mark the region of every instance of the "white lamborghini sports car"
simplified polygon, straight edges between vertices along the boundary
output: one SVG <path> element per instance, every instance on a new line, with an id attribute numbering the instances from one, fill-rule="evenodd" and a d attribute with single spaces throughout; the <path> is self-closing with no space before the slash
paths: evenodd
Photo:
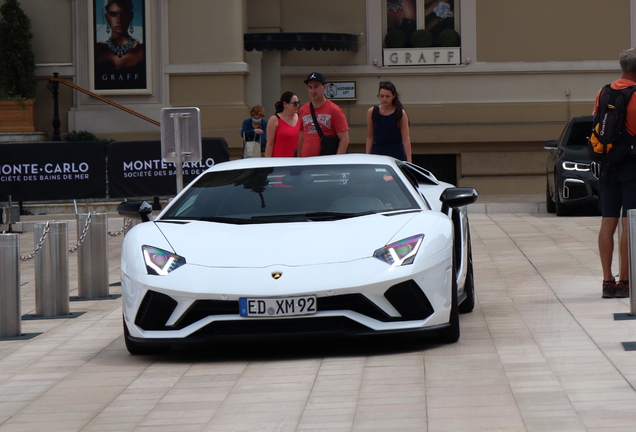
<path id="1" fill-rule="evenodd" d="M 473 311 L 475 298 L 470 237 L 466 206 L 476 201 L 478 192 L 471 188 L 460 188 L 438 181 L 431 173 L 413 164 L 382 156 L 350 154 L 307 158 L 260 158 L 239 160 L 215 165 L 190 183 L 152 222 L 150 206 L 144 202 L 122 202 L 119 214 L 144 220 L 128 232 L 123 242 L 121 272 L 125 342 L 130 354 L 141 354 L 168 349 L 173 344 L 244 338 L 312 336 L 346 336 L 433 331 L 444 342 L 457 342 L 460 331 L 458 314 Z"/>

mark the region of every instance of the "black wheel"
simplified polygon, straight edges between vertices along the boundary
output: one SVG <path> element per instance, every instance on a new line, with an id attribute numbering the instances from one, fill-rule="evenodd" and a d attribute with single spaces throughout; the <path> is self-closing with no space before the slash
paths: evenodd
<path id="1" fill-rule="evenodd" d="M 549 185 L 547 181 L 546 182 L 546 209 L 548 213 L 555 213 L 556 211 L 556 205 L 550 194 Z"/>
<path id="2" fill-rule="evenodd" d="M 126 347 L 128 351 L 131 355 L 146 355 L 166 353 L 166 352 L 170 351 L 171 346 L 152 347 L 132 341 L 130 338 L 130 334 L 124 321 L 123 325 L 124 331 L 124 339 Z"/>
<path id="3" fill-rule="evenodd" d="M 467 239 L 468 243 L 467 266 L 467 270 L 466 277 L 464 285 L 464 292 L 466 293 L 466 297 L 462 303 L 458 307 L 458 311 L 460 314 L 469 313 L 473 311 L 475 304 L 475 296 L 474 275 L 473 268 L 472 251 L 472 247 L 470 241 L 470 232 Z"/>
<path id="4" fill-rule="evenodd" d="M 452 303 L 449 320 L 449 326 L 443 329 L 440 334 L 440 342 L 445 343 L 454 343 L 458 341 L 460 336 L 460 329 L 458 305 L 458 291 L 456 279 L 456 267 L 454 261 L 451 276 L 451 301 Z"/>

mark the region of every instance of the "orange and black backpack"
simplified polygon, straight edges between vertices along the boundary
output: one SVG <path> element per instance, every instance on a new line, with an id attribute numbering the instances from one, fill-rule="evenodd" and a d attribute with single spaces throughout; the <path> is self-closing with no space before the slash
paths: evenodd
<path id="1" fill-rule="evenodd" d="M 628 133 L 625 124 L 628 104 L 632 95 L 636 90 L 636 86 L 630 86 L 620 90 L 614 90 L 608 83 L 600 92 L 598 107 L 593 119 L 593 129 L 589 141 L 590 145 L 588 149 L 592 160 L 606 167 L 616 167 L 620 165 L 629 157 L 630 153 L 634 153 L 634 145 L 636 138 Z"/>

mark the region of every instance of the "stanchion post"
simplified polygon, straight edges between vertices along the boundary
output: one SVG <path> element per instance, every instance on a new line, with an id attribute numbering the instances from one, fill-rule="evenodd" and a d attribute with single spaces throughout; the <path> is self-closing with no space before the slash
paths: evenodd
<path id="1" fill-rule="evenodd" d="M 633 291 L 632 287 L 635 281 L 636 273 L 636 209 L 630 209 L 628 212 L 628 230 L 629 258 L 629 262 L 630 294 L 629 292 L 630 300 L 630 315 L 636 315 L 636 299 L 634 299 Z"/>
<path id="2" fill-rule="evenodd" d="M 50 222 L 48 236 L 41 249 L 35 256 L 35 292 L 36 316 L 43 317 L 63 316 L 70 314 L 69 286 L 68 233 L 66 222 Z M 34 223 L 34 230 L 35 244 L 42 236 L 46 223 Z"/>
<path id="3" fill-rule="evenodd" d="M 19 256 L 19 234 L 0 234 L 0 338 L 6 338 L 17 337 L 21 335 L 20 279 L 19 266 L 20 261 Z"/>
<path id="4" fill-rule="evenodd" d="M 82 299 L 87 299 L 104 298 L 109 296 L 108 237 L 108 221 L 106 213 L 99 213 L 90 215 L 90 224 L 87 229 L 85 236 L 78 249 L 77 261 L 78 263 L 78 297 Z M 77 230 L 78 240 L 80 240 L 85 227 L 89 214 L 81 213 L 76 216 L 77 222 Z"/>
<path id="5" fill-rule="evenodd" d="M 52 141 L 61 141 L 60 131 L 61 121 L 59 115 L 59 81 L 49 81 L 48 85 L 48 89 L 52 92 L 53 96 L 53 106 L 54 116 L 52 121 L 53 131 Z M 54 73 L 53 72 L 54 78 L 58 78 L 59 74 L 58 72 Z"/>

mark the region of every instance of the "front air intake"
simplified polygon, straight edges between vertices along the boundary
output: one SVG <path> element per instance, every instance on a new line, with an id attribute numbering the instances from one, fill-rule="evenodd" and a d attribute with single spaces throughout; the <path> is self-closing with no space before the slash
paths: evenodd
<path id="1" fill-rule="evenodd" d="M 165 324 L 172 314 L 178 303 L 168 295 L 153 291 L 148 291 L 141 303 L 136 317 L 135 324 L 143 330 L 165 330 Z"/>
<path id="2" fill-rule="evenodd" d="M 434 313 L 434 309 L 425 294 L 415 281 L 409 280 L 393 286 L 386 291 L 384 295 L 387 299 L 401 315 L 401 320 L 421 320 L 426 318 Z"/>

